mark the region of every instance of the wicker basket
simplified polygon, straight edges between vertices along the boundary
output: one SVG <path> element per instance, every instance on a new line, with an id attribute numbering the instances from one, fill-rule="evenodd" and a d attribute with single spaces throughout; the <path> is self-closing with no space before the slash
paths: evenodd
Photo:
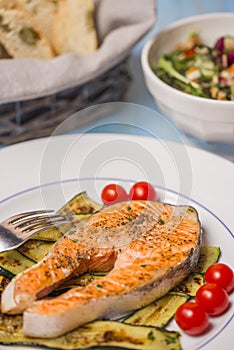
<path id="1" fill-rule="evenodd" d="M 129 83 L 131 79 L 128 67 L 128 58 L 125 58 L 122 62 L 95 79 L 86 83 L 46 97 L 25 101 L 19 101 L 0 105 L 0 143 L 6 145 L 50 135 L 58 125 L 70 115 L 80 110 L 96 104 L 108 102 L 114 102 L 123 100 L 127 90 Z"/>

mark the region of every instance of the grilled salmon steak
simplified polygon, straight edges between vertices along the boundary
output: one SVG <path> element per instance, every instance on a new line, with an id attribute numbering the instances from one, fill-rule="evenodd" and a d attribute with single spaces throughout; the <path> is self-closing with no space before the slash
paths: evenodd
<path id="1" fill-rule="evenodd" d="M 115 204 L 104 209 L 79 223 L 75 231 L 69 232 L 60 240 L 56 243 L 50 253 L 40 262 L 14 278 L 4 291 L 2 295 L 2 311 L 11 314 L 24 312 L 24 333 L 29 336 L 49 338 L 61 335 L 83 324 L 102 317 L 116 317 L 147 305 L 165 294 L 187 276 L 198 261 L 201 236 L 200 224 L 196 210 L 189 206 L 175 206 L 154 201 L 129 201 Z M 77 287 L 55 298 L 38 300 L 72 276 L 83 273 L 87 271 L 110 271 L 107 275 L 97 280 L 84 287 Z"/>

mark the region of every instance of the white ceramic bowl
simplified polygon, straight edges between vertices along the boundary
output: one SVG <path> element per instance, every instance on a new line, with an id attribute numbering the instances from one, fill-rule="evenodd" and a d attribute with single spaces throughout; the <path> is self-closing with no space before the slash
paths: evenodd
<path id="1" fill-rule="evenodd" d="M 199 31 L 199 35 L 204 43 L 213 46 L 218 37 L 228 34 L 234 34 L 234 13 L 215 13 L 190 17 L 176 22 L 160 32 L 152 39 L 145 44 L 142 51 L 141 61 L 147 87 L 154 98 L 161 112 L 175 121 L 183 131 L 198 138 L 208 142 L 217 142 L 234 143 L 234 101 L 220 101 L 193 96 L 182 92 L 166 84 L 156 76 L 151 68 L 157 61 L 162 54 L 169 52 L 174 48 L 176 44 L 183 42 L 191 31 L 195 29 Z"/>

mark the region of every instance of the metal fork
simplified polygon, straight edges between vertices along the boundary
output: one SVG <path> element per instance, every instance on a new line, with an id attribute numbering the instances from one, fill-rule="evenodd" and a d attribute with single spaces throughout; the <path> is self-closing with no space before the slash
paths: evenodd
<path id="1" fill-rule="evenodd" d="M 13 217 L 8 218 L 0 223 L 0 252 L 2 252 L 17 248 L 18 247 L 35 234 L 40 232 L 51 227 L 63 224 L 69 222 L 69 220 L 65 215 L 51 214 L 54 210 L 38 210 L 36 211 L 26 212 L 12 216 Z"/>

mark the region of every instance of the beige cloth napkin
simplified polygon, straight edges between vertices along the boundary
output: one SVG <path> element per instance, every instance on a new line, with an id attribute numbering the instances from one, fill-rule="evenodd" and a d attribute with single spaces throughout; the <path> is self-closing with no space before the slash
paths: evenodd
<path id="1" fill-rule="evenodd" d="M 104 72 L 119 62 L 126 56 L 137 42 L 148 32 L 155 22 L 155 0 L 96 0 L 96 22 L 100 45 L 98 50 L 93 54 L 82 56 L 72 53 L 62 55 L 47 61 L 35 59 L 4 59 L 0 60 L 0 103 L 24 100 L 50 95 L 71 87 L 87 82 Z"/>

